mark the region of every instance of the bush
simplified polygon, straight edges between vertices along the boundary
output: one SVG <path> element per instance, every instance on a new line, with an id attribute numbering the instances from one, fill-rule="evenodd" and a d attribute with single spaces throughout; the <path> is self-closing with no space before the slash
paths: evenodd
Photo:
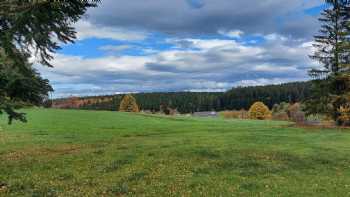
<path id="1" fill-rule="evenodd" d="M 289 105 L 290 107 L 289 103 L 283 102 L 279 104 L 275 104 L 272 109 L 272 113 L 280 113 L 287 112 Z"/>
<path id="2" fill-rule="evenodd" d="M 274 120 L 283 121 L 288 121 L 290 120 L 288 114 L 285 112 L 278 112 L 280 113 L 275 113 L 272 115 L 272 119 Z"/>
<path id="3" fill-rule="evenodd" d="M 242 110 L 238 111 L 234 110 L 235 111 L 226 111 L 222 112 L 223 117 L 229 119 L 248 119 L 248 112 L 246 110 Z"/>
<path id="4" fill-rule="evenodd" d="M 227 119 L 239 119 L 239 112 L 237 111 L 225 111 L 223 112 L 222 113 L 223 117 Z"/>
<path id="5" fill-rule="evenodd" d="M 305 113 L 302 110 L 301 104 L 300 103 L 297 103 L 290 105 L 287 110 L 288 115 L 291 120 L 297 123 L 304 123 L 306 119 Z"/>
<path id="6" fill-rule="evenodd" d="M 138 112 L 140 111 L 135 98 L 131 95 L 125 95 L 120 104 L 119 111 L 124 112 Z"/>
<path id="7" fill-rule="evenodd" d="M 248 111 L 247 111 L 243 109 L 242 109 L 238 112 L 240 112 L 240 118 L 243 119 L 249 119 L 249 115 Z"/>
<path id="8" fill-rule="evenodd" d="M 294 103 L 296 104 L 292 104 L 288 106 L 287 110 L 288 116 L 292 119 L 295 114 L 301 111 L 301 107 L 300 103 Z"/>
<path id="9" fill-rule="evenodd" d="M 160 108 L 160 112 L 166 115 L 170 115 L 171 112 L 169 107 L 165 105 L 161 105 Z"/>
<path id="10" fill-rule="evenodd" d="M 262 120 L 271 119 L 272 114 L 268 107 L 263 103 L 261 102 L 257 102 L 253 104 L 249 110 L 249 118 L 251 119 L 255 119 Z"/>
<path id="11" fill-rule="evenodd" d="M 340 114 L 340 115 L 338 119 L 340 119 L 337 121 L 341 123 L 341 125 L 346 126 L 350 126 L 350 106 L 343 106 L 338 110 Z"/>
<path id="12" fill-rule="evenodd" d="M 305 123 L 305 118 L 306 120 L 305 115 L 305 113 L 300 111 L 299 111 L 295 113 L 294 113 L 292 117 L 292 121 L 293 121 L 300 124 Z"/>
<path id="13" fill-rule="evenodd" d="M 174 115 L 178 114 L 178 113 L 177 109 L 173 109 L 166 104 L 162 104 L 161 106 L 160 104 L 160 113 L 167 115 Z"/>
<path id="14" fill-rule="evenodd" d="M 290 119 L 290 118 L 287 112 L 290 105 L 289 103 L 283 102 L 279 104 L 275 104 L 272 109 L 272 115 L 273 113 L 272 118 L 273 120 L 284 121 L 289 121 Z"/>
<path id="15" fill-rule="evenodd" d="M 310 114 L 312 115 L 308 115 L 306 119 L 307 121 L 316 122 L 328 121 L 333 120 L 325 115 L 319 114 Z"/>

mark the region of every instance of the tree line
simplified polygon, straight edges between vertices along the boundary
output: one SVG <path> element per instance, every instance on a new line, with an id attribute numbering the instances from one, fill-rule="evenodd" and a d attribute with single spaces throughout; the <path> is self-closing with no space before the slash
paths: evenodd
<path id="1" fill-rule="evenodd" d="M 311 96 L 311 82 L 292 82 L 294 83 L 289 83 L 277 85 L 258 86 L 246 87 L 242 87 L 234 88 L 225 93 L 219 98 L 220 108 L 222 110 L 233 110 L 248 109 L 254 102 L 259 101 L 265 104 L 271 109 L 274 104 L 278 104 L 283 102 L 294 103 L 299 102 L 303 102 Z"/>
<path id="2" fill-rule="evenodd" d="M 214 92 L 180 92 L 158 93 L 143 93 L 133 94 L 140 109 L 144 111 L 155 112 L 159 112 L 165 107 L 175 109 L 180 113 L 190 113 L 202 111 L 207 111 L 216 110 L 214 111 L 248 109 L 254 102 L 259 101 L 264 102 L 271 109 L 275 103 L 288 102 L 294 103 L 303 101 L 310 96 L 311 82 L 294 82 L 296 83 L 291 83 L 276 85 L 245 87 L 238 87 L 222 93 Z M 90 97 L 59 99 L 53 101 L 53 107 L 64 108 L 73 108 L 89 110 L 102 110 L 117 111 L 124 96 L 120 94 L 121 95 L 111 95 Z"/>

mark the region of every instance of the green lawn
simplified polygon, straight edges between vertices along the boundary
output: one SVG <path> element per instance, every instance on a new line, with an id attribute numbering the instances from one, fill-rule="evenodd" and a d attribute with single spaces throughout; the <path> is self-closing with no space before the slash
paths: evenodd
<path id="1" fill-rule="evenodd" d="M 154 117 L 144 115 L 106 112 L 57 110 L 27 110 L 29 124 L 16 123 L 11 126 L 6 125 L 6 118 L 1 116 L 0 145 L 0 196 L 207 196 L 350 196 L 350 130 L 320 129 L 306 129 L 290 127 L 289 123 L 265 121 L 252 121 L 190 118 Z"/>

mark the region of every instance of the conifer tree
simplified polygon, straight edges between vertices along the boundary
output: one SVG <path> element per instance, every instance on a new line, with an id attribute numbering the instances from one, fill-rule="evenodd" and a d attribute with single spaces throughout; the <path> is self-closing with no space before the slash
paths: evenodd
<path id="1" fill-rule="evenodd" d="M 71 0 L 67 1 L 29 0 L 0 0 L 0 114 L 4 112 L 9 115 L 9 124 L 14 119 L 25 121 L 25 115 L 14 111 L 26 105 L 39 105 L 43 103 L 52 89 L 47 80 L 43 79 L 28 61 L 34 50 L 39 63 L 45 66 L 52 66 L 49 61 L 53 58 L 52 54 L 56 52 L 59 48 L 58 42 L 68 43 L 74 41 L 76 33 L 71 25 L 78 21 L 88 8 L 96 6 L 99 0 Z"/>
<path id="2" fill-rule="evenodd" d="M 322 69 L 312 69 L 309 74 L 314 79 L 313 84 L 313 93 L 311 99 L 305 103 L 308 114 L 326 114 L 338 122 L 338 124 L 343 124 L 340 118 L 341 114 L 340 110 L 349 105 L 350 101 L 350 20 L 350 0 L 327 0 L 326 2 L 329 6 L 329 8 L 325 9 L 319 19 L 322 25 L 318 35 L 314 36 L 314 43 L 315 52 L 310 57 L 323 65 Z"/>
<path id="3" fill-rule="evenodd" d="M 125 95 L 123 99 L 120 104 L 119 111 L 124 112 L 136 112 L 136 113 L 140 111 L 139 108 L 138 104 L 137 104 L 136 100 L 133 96 L 129 94 L 130 95 Z"/>

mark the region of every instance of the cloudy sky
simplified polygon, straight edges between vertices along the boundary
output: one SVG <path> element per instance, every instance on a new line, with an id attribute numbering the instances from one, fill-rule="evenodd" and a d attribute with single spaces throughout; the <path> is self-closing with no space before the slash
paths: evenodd
<path id="1" fill-rule="evenodd" d="M 224 91 L 235 86 L 274 84 L 293 81 L 308 80 L 307 70 L 318 65 L 307 57 L 312 51 L 311 45 L 312 37 L 317 31 L 319 26 L 317 19 L 319 13 L 324 7 L 321 0 L 176 0 L 102 0 L 101 5 L 97 8 L 90 9 L 85 17 L 75 25 L 78 34 L 78 39 L 75 44 L 64 45 L 62 50 L 58 51 L 52 63 L 54 68 L 39 68 L 42 74 L 50 80 L 55 90 L 53 97 L 64 97 L 74 95 L 96 95 L 129 92 L 184 91 Z"/>

